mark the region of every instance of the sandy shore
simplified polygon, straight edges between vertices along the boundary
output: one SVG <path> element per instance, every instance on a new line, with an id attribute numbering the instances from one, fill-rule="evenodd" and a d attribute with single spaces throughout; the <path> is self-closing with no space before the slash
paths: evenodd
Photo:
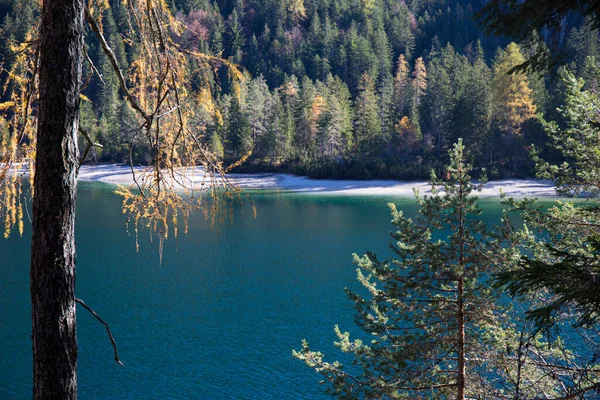
<path id="1" fill-rule="evenodd" d="M 430 186 L 425 182 L 378 180 L 363 181 L 355 180 L 323 180 L 277 173 L 264 173 L 260 174 L 231 174 L 227 176 L 236 184 L 243 189 L 289 190 L 299 192 L 362 195 L 403 196 L 413 194 L 413 188 L 417 188 L 420 192 L 425 193 L 430 192 Z M 490 182 L 485 185 L 478 196 L 499 196 L 500 190 L 510 196 L 544 197 L 557 196 L 552 182 L 532 179 L 518 180 L 509 179 Z M 81 167 L 79 177 L 80 181 L 92 181 L 128 185 L 133 183 L 131 167 L 120 165 L 110 164 L 108 165 L 85 165 Z M 191 177 L 192 181 L 201 182 L 204 172 L 199 168 Z M 138 175 L 144 168 L 133 168 Z"/>

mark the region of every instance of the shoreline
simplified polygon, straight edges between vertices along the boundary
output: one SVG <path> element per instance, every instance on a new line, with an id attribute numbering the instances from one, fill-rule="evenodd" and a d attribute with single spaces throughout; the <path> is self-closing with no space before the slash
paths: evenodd
<path id="1" fill-rule="evenodd" d="M 317 179 L 281 173 L 257 173 L 255 174 L 228 174 L 227 177 L 236 185 L 242 189 L 261 190 L 283 190 L 302 193 L 347 195 L 357 195 L 412 196 L 414 187 L 424 194 L 430 193 L 431 186 L 425 181 L 362 180 L 339 180 Z M 505 179 L 486 183 L 476 195 L 482 197 L 492 197 L 500 195 L 500 190 L 508 196 L 526 197 L 557 197 L 554 184 L 550 181 L 531 179 Z M 80 181 L 97 182 L 112 184 L 130 185 L 134 183 L 129 166 L 114 164 L 82 165 L 78 176 Z M 199 168 L 189 176 L 192 182 L 201 182 L 204 175 L 204 171 Z M 137 175 L 143 171 L 144 167 L 133 167 Z"/>

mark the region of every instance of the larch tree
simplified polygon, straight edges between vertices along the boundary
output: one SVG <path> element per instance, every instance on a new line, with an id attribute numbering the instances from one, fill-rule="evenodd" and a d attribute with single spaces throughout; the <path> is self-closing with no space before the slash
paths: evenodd
<path id="1" fill-rule="evenodd" d="M 395 110 L 396 119 L 400 120 L 400 119 L 408 114 L 407 109 L 408 103 L 407 99 L 409 96 L 408 85 L 410 84 L 409 73 L 409 66 L 404 55 L 400 54 L 397 61 L 396 73 L 394 79 L 393 101 Z"/>
<path id="2" fill-rule="evenodd" d="M 504 51 L 500 52 L 494 62 L 492 87 L 493 93 L 493 101 L 496 119 L 499 129 L 503 132 L 512 137 L 518 137 L 521 131 L 521 127 L 524 122 L 532 118 L 535 118 L 536 108 L 533 102 L 531 89 L 529 88 L 527 75 L 520 73 L 509 73 L 514 67 L 524 62 L 525 58 L 521 52 L 520 47 L 515 43 L 510 43 Z"/>
<path id="3" fill-rule="evenodd" d="M 297 22 L 305 18 L 306 18 L 306 9 L 304 4 L 304 0 L 291 0 L 288 9 L 292 21 Z"/>
<path id="4" fill-rule="evenodd" d="M 414 101 L 417 106 L 419 106 L 427 88 L 427 72 L 425 64 L 421 56 L 415 60 L 414 69 L 412 75 L 413 75 L 414 97 Z"/>
<path id="5" fill-rule="evenodd" d="M 36 167 L 34 189 L 32 218 L 33 222 L 32 233 L 30 280 L 31 284 L 34 399 L 77 399 L 77 358 L 75 284 L 75 208 L 77 184 L 78 155 L 77 140 L 79 121 L 79 100 L 83 57 L 84 0 L 58 0 L 43 2 L 40 36 L 38 121 L 35 163 Z"/>
<path id="6" fill-rule="evenodd" d="M 136 59 L 128 72 L 122 70 L 118 59 L 103 31 L 102 18 L 108 2 L 86 3 L 82 0 L 45 0 L 42 5 L 40 24 L 29 35 L 25 43 L 14 47 L 17 57 L 6 73 L 10 99 L 0 105 L 6 123 L 0 150 L 2 161 L 0 173 L 1 206 L 5 220 L 7 235 L 14 226 L 23 231 L 22 166 L 28 165 L 33 197 L 31 275 L 33 363 L 33 397 L 37 399 L 75 399 L 77 395 L 77 377 L 76 302 L 89 309 L 75 294 L 75 211 L 78 170 L 90 147 L 96 144 L 79 124 L 83 64 L 85 59 L 84 36 L 85 22 L 96 37 L 115 74 L 122 94 L 138 124 L 137 135 L 144 136 L 152 148 L 152 160 L 145 172 L 134 175 L 134 187 L 120 187 L 118 192 L 123 198 L 123 210 L 128 213 L 136 232 L 139 225 L 156 230 L 162 258 L 162 244 L 171 231 L 177 234 L 179 220 L 185 222 L 191 210 L 201 208 L 214 215 L 223 204 L 217 199 L 211 202 L 205 194 L 219 195 L 216 184 L 226 189 L 230 186 L 226 180 L 216 181 L 215 172 L 225 169 L 200 141 L 203 132 L 191 131 L 189 121 L 195 114 L 188 97 L 190 92 L 187 66 L 191 63 L 200 68 L 208 63 L 232 66 L 228 62 L 180 48 L 177 38 L 183 30 L 164 2 L 152 0 L 125 1 L 130 20 L 129 31 L 122 34 L 138 45 Z M 198 188 L 190 186 L 187 171 L 200 165 L 206 172 L 201 191 L 193 196 L 186 195 Z M 80 134 L 87 146 L 80 157 L 77 144 Z M 235 67 L 231 69 L 234 80 L 241 77 Z M 98 72 L 91 64 L 88 73 Z M 186 193 L 175 192 L 182 186 Z M 120 363 L 115 346 L 115 360 Z M 130 154 L 135 144 L 132 140 Z"/>

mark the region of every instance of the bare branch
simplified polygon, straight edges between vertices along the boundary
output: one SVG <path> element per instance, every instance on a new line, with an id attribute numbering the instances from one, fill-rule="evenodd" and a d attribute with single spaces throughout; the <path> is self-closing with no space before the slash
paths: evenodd
<path id="1" fill-rule="evenodd" d="M 95 73 L 104 86 L 106 84 L 104 80 L 103 79 L 102 75 L 98 70 L 90 57 L 86 49 L 85 53 L 84 51 L 87 60 L 89 64 L 91 69 L 92 69 L 93 73 Z"/>
<path id="2" fill-rule="evenodd" d="M 124 367 L 124 364 L 120 360 L 118 354 L 116 343 L 108 325 L 93 309 L 88 306 L 85 302 L 78 298 L 74 298 L 74 301 L 79 304 L 92 314 L 98 321 L 104 325 L 109 336 L 114 352 L 115 357 L 115 361 L 120 365 Z"/>
<path id="3" fill-rule="evenodd" d="M 552 398 L 549 400 L 570 400 L 574 399 L 579 398 L 585 394 L 593 390 L 600 390 L 600 383 L 599 383 L 580 389 L 573 393 L 563 397 L 556 398 Z M 542 399 L 533 399 L 536 400 L 544 400 Z"/>
<path id="4" fill-rule="evenodd" d="M 95 147 L 104 148 L 102 147 L 104 146 L 97 142 L 94 142 L 87 131 L 83 128 L 79 126 L 79 131 L 86 139 L 88 143 L 82 157 L 80 158 L 77 169 L 77 172 L 79 172 L 79 169 L 85 160 L 89 151 L 91 147 Z"/>
<path id="5" fill-rule="evenodd" d="M 114 53 L 108 44 L 101 30 L 96 21 L 95 21 L 88 8 L 85 9 L 85 17 L 95 35 L 99 41 L 104 52 L 108 58 L 119 80 L 120 86 L 125 95 L 125 96 L 129 103 L 144 119 L 148 118 L 146 113 L 134 99 L 126 84 L 125 78 L 118 64 L 118 62 Z"/>

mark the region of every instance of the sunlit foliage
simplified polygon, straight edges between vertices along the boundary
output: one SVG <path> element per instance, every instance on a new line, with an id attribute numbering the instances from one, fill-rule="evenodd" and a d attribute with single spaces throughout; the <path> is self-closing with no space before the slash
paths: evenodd
<path id="1" fill-rule="evenodd" d="M 217 122 L 220 118 L 209 87 L 192 88 L 191 84 L 194 74 L 210 72 L 222 67 L 227 67 L 232 82 L 243 80 L 242 72 L 229 61 L 185 48 L 181 44 L 184 27 L 182 22 L 174 17 L 164 0 L 124 0 L 121 6 L 126 8 L 127 30 L 119 33 L 136 57 L 125 71 L 104 33 L 103 15 L 109 6 L 108 1 L 90 1 L 86 7 L 85 18 L 116 78 L 120 90 L 137 127 L 128 143 L 134 183 L 131 187 L 121 186 L 116 192 L 123 197 L 123 211 L 128 214 L 136 232 L 139 225 L 147 226 L 158 234 L 160 247 L 171 231 L 177 236 L 179 223 L 187 228 L 187 218 L 192 210 L 201 209 L 207 217 L 216 218 L 226 200 L 232 201 L 236 198 L 234 186 L 224 177 L 226 168 L 218 157 L 211 153 L 204 139 L 205 127 L 194 123 L 198 113 L 198 101 L 203 107 L 203 111 L 214 115 Z M 4 87 L 10 94 L 10 101 L 2 104 L 4 115 L 2 149 L 2 184 L 3 210 L 6 214 L 6 235 L 14 224 L 22 224 L 21 181 L 19 170 L 25 163 L 29 166 L 30 176 L 34 180 L 35 118 L 37 43 L 34 28 L 27 42 L 11 49 L 16 55 Z M 144 143 L 150 147 L 150 158 L 143 171 L 134 170 L 133 154 L 138 143 Z M 86 67 L 88 83 L 92 74 L 100 74 L 89 58 Z M 85 130 L 81 130 L 90 145 L 96 145 Z"/>

